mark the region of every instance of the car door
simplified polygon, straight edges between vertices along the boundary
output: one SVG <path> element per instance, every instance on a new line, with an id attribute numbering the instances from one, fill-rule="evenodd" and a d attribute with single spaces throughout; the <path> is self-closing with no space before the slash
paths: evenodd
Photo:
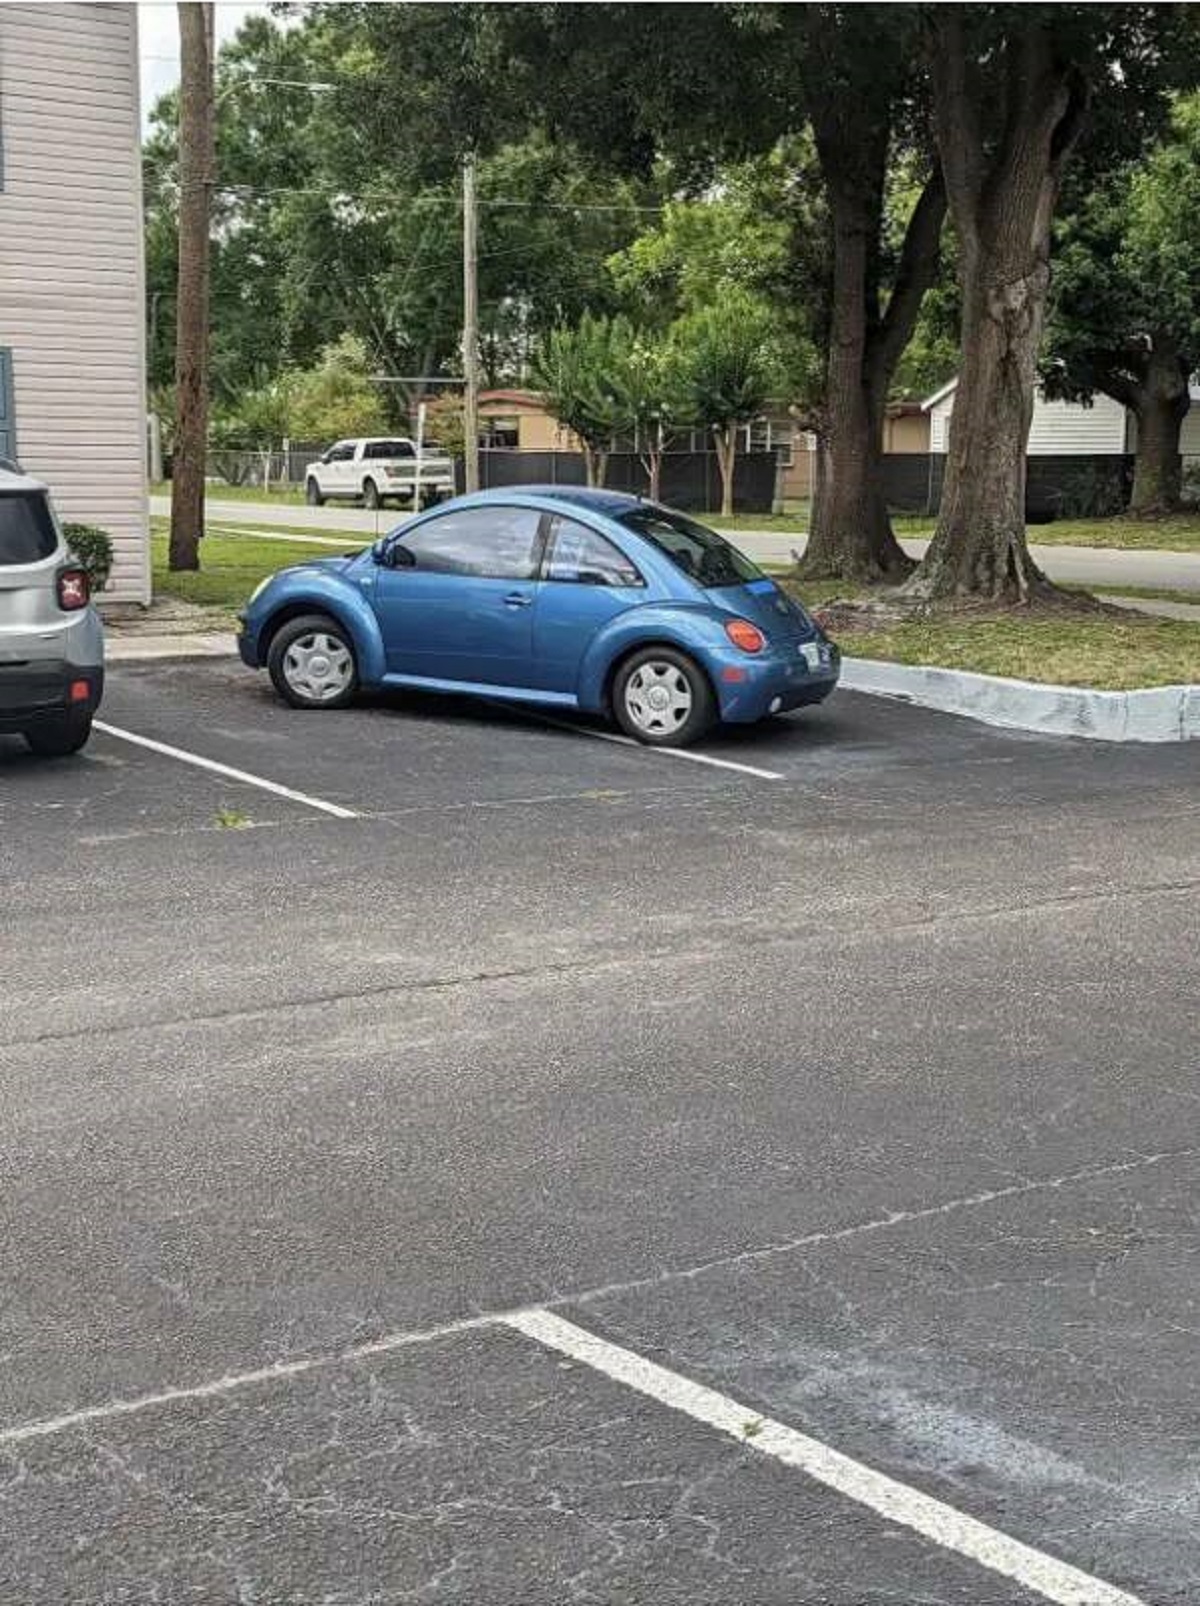
<path id="1" fill-rule="evenodd" d="M 449 509 L 397 534 L 383 549 L 385 560 L 375 570 L 374 603 L 382 630 L 388 673 L 426 679 L 533 688 L 533 620 L 541 546 L 541 515 L 537 510 L 513 506 L 489 505 Z"/>
<path id="2" fill-rule="evenodd" d="M 354 472 L 355 444 L 351 442 L 338 442 L 328 452 L 322 475 L 322 490 L 327 494 L 335 496 L 347 496 L 355 493 L 358 489 Z"/>
<path id="3" fill-rule="evenodd" d="M 644 580 L 633 562 L 601 533 L 570 517 L 554 515 L 548 520 L 542 575 L 534 611 L 534 653 L 539 689 L 576 694 L 582 660 L 595 634 L 614 617 L 643 600 Z"/>

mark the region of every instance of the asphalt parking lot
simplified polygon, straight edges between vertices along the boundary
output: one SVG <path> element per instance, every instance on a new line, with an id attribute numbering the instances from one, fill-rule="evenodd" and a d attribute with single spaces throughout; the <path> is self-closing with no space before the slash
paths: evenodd
<path id="1" fill-rule="evenodd" d="M 500 708 L 405 698 L 324 716 L 293 713 L 235 664 L 182 662 L 112 670 L 100 732 L 80 760 L 47 765 L 0 738 L 5 1263 L 0 1321 L 0 1600 L 32 1605 L 683 1602 L 695 1606 L 1190 1602 L 1200 1598 L 1200 1251 L 1197 1237 L 1200 752 L 1030 738 L 843 692 L 821 709 L 711 739 L 697 758 L 674 758 Z"/>

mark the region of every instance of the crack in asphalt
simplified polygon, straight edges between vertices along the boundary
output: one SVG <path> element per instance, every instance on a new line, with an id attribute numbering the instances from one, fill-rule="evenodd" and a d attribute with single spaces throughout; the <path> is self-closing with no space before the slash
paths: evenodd
<path id="1" fill-rule="evenodd" d="M 1128 1174 L 1200 1156 L 1200 1147 L 1193 1146 L 1086 1166 L 1047 1179 L 1032 1178 L 931 1204 L 899 1209 L 841 1228 L 820 1229 L 785 1241 L 744 1250 L 681 1268 L 667 1268 L 647 1275 L 573 1291 L 557 1291 L 537 1302 L 463 1316 L 424 1329 L 401 1331 L 335 1351 L 268 1363 L 264 1366 L 191 1385 L 181 1385 L 130 1399 L 119 1399 L 0 1429 L 0 1449 L 181 1401 L 220 1397 L 245 1389 L 367 1360 L 483 1329 L 502 1329 L 522 1314 L 568 1307 L 590 1307 L 598 1302 L 679 1283 L 870 1234 L 1011 1200 Z"/>
<path id="2" fill-rule="evenodd" d="M 652 948 L 640 947 L 635 955 L 587 955 L 580 958 L 520 966 L 481 968 L 455 975 L 395 980 L 307 993 L 267 1003 L 105 1025 L 93 1023 L 65 1030 L 51 1030 L 8 1039 L 3 1047 L 14 1049 L 196 1026 L 250 1022 L 288 1011 L 412 994 L 449 991 L 498 982 L 643 967 L 648 960 L 711 961 L 733 948 L 778 949 L 801 943 L 807 949 L 812 943 L 812 917 L 783 930 L 761 931 L 757 916 L 748 918 L 722 939 L 684 947 L 665 943 Z M 1191 895 L 1200 889 L 1200 878 L 1093 891 L 1070 891 L 1023 902 L 949 911 L 931 911 L 889 924 L 888 937 L 1032 915 L 1045 911 L 1158 897 Z M 834 940 L 844 945 L 880 937 L 875 925 L 865 921 L 858 929 L 835 927 Z"/>

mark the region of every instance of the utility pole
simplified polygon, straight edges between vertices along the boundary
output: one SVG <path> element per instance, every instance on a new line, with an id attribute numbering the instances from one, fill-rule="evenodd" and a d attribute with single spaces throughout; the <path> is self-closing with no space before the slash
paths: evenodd
<path id="1" fill-rule="evenodd" d="M 465 489 L 468 493 L 479 490 L 478 405 L 479 394 L 476 171 L 474 152 L 469 152 L 463 160 L 463 264 L 464 288 L 462 350 L 465 383 L 463 411 L 464 431 Z"/>
<path id="2" fill-rule="evenodd" d="M 173 571 L 199 569 L 199 542 L 203 533 L 208 411 L 209 276 L 211 198 L 215 174 L 214 7 L 196 0 L 181 0 L 178 5 L 181 51 L 179 138 L 180 195 L 176 347 L 176 428 L 173 467 L 169 568 Z"/>

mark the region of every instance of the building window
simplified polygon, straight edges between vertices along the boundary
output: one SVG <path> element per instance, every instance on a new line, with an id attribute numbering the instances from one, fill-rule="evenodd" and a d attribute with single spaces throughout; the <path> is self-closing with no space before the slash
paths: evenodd
<path id="1" fill-rule="evenodd" d="M 760 418 L 747 425 L 745 432 L 746 450 L 750 452 L 774 452 L 779 463 L 786 468 L 792 467 L 794 462 L 794 427 L 791 420 Z"/>
<path id="2" fill-rule="evenodd" d="M 514 417 L 484 417 L 480 422 L 480 443 L 485 449 L 512 450 L 519 446 L 519 421 Z"/>
<path id="3" fill-rule="evenodd" d="M 0 458 L 16 461 L 16 431 L 13 389 L 13 374 L 11 350 L 0 347 Z"/>

